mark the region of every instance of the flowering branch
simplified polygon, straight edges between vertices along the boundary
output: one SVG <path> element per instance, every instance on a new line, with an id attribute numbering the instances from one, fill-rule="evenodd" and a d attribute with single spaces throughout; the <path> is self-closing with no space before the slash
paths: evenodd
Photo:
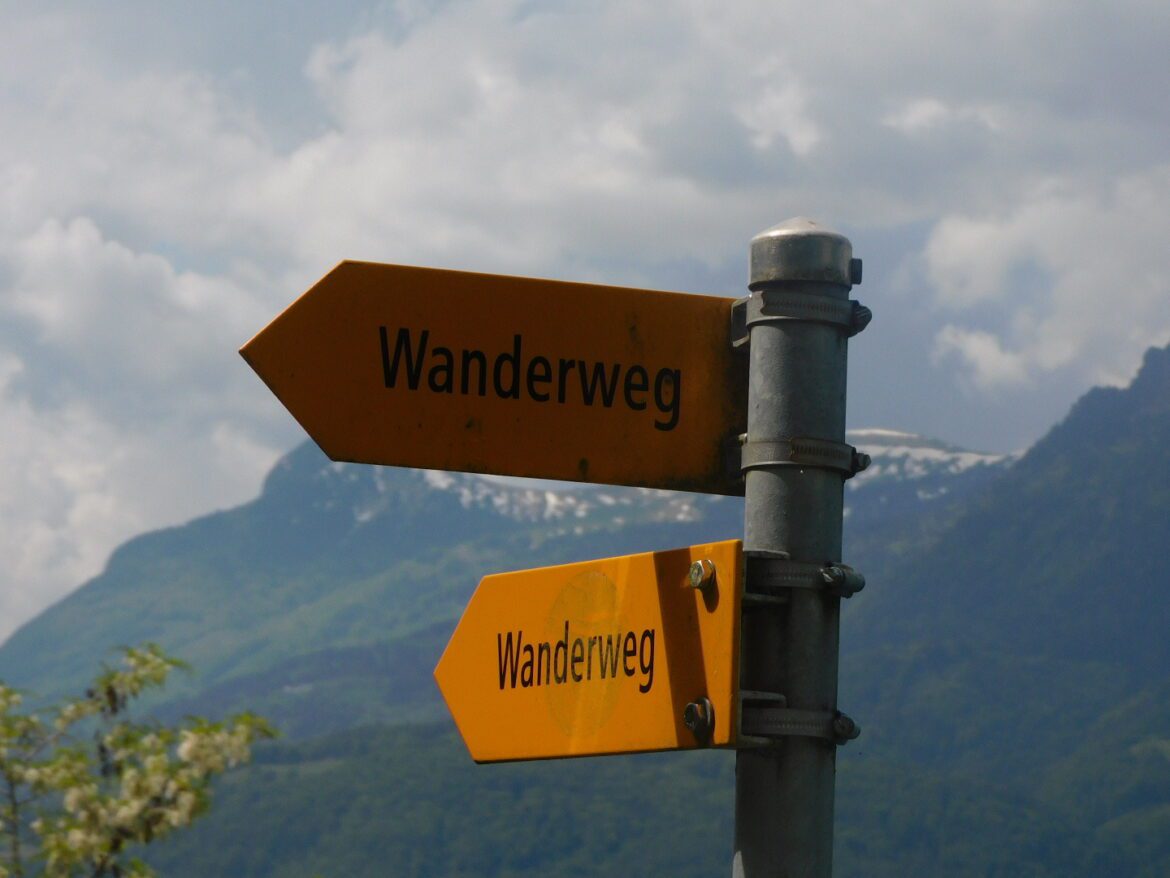
<path id="1" fill-rule="evenodd" d="M 170 671 L 183 665 L 152 644 L 124 650 L 121 668 L 104 670 L 84 696 L 53 709 L 51 724 L 34 714 L 20 714 L 21 694 L 0 682 L 0 775 L 4 777 L 6 798 L 0 810 L 0 828 L 7 834 L 8 849 L 0 859 L 0 878 L 24 878 L 26 866 L 39 862 L 46 878 L 87 875 L 96 878 L 144 878 L 153 874 L 139 859 L 126 856 L 129 848 L 145 845 L 189 824 L 210 807 L 210 784 L 215 776 L 249 760 L 253 742 L 276 734 L 264 719 L 245 713 L 219 724 L 192 717 L 176 728 L 131 721 L 126 714 L 130 703 L 147 689 L 163 686 Z M 30 804 L 37 806 L 36 818 L 29 820 Z"/>

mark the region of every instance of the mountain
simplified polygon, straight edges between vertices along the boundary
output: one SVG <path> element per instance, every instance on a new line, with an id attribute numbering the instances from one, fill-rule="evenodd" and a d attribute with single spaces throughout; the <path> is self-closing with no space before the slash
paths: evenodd
<path id="1" fill-rule="evenodd" d="M 999 477 L 1019 459 L 1020 454 L 990 454 L 975 452 L 934 439 L 887 429 L 850 430 L 849 442 L 872 457 L 870 466 L 845 483 L 844 541 L 846 560 L 875 582 L 880 582 L 892 575 L 888 568 L 907 552 L 913 552 L 952 519 L 965 500 Z"/>
<path id="2" fill-rule="evenodd" d="M 895 638 L 929 625 L 978 641 L 994 649 L 1050 659 L 1111 662 L 1119 673 L 1142 682 L 1161 677 L 1170 664 L 1170 620 L 1159 556 L 1165 551 L 1170 498 L 1170 351 L 1152 350 L 1130 389 L 1097 388 L 1080 400 L 1066 418 L 1013 467 L 1010 474 L 972 502 L 946 532 L 916 555 L 912 570 L 906 569 L 889 612 L 872 618 L 883 637 Z M 947 588 L 940 592 L 940 573 Z"/>
<path id="3" fill-rule="evenodd" d="M 848 441 L 871 456 L 871 463 L 866 469 L 846 482 L 846 517 L 854 527 L 859 521 L 869 525 L 878 520 L 918 514 L 934 501 L 956 495 L 960 496 L 996 477 L 1019 458 L 1020 454 L 991 454 L 976 452 L 914 434 L 885 429 L 861 429 L 849 431 Z M 851 502 L 854 497 L 862 499 L 860 505 Z"/>
<path id="4" fill-rule="evenodd" d="M 867 724 L 866 752 L 881 760 L 910 758 L 925 769 L 949 772 L 958 783 L 991 782 L 1014 787 L 1070 822 L 1090 842 L 1138 851 L 1134 873 L 1114 866 L 1097 874 L 1167 874 L 1170 863 L 1170 637 L 1170 608 L 1158 559 L 1170 542 L 1170 349 L 1149 350 L 1139 374 L 1129 388 L 1097 388 L 1081 399 L 1061 423 L 998 479 L 954 508 L 945 526 L 927 532 L 913 549 L 888 560 L 882 583 L 858 596 L 843 630 L 842 703 Z"/>
<path id="5" fill-rule="evenodd" d="M 0 648 L 0 677 L 46 693 L 74 684 L 113 643 L 155 638 L 201 670 L 157 709 L 217 713 L 247 705 L 272 716 L 290 735 L 220 787 L 218 804 L 202 826 L 157 852 L 170 875 L 602 875 L 620 871 L 695 877 L 726 869 L 730 851 L 730 753 L 672 754 L 511 766 L 471 766 L 438 702 L 429 671 L 476 581 L 485 573 L 736 537 L 743 505 L 734 499 L 594 486 L 568 486 L 330 464 L 306 444 L 280 462 L 254 503 L 132 541 L 115 553 L 104 573 L 24 627 Z M 1093 390 L 1039 443 L 1022 456 L 979 455 L 892 430 L 849 434 L 874 463 L 846 486 L 846 559 L 866 573 L 868 585 L 843 612 L 841 705 L 864 729 L 838 756 L 837 875 L 1170 875 L 1170 620 L 1157 559 L 1170 536 L 1170 350 L 1153 350 L 1130 387 Z"/>
<path id="6" fill-rule="evenodd" d="M 655 490 L 503 479 L 474 475 L 331 463 L 309 442 L 279 461 L 253 503 L 134 539 L 115 551 L 103 573 L 14 633 L 0 649 L 0 678 L 49 697 L 78 689 L 114 644 L 157 641 L 192 664 L 199 674 L 171 689 L 174 710 L 204 713 L 251 707 L 266 713 L 294 735 L 314 734 L 367 722 L 441 718 L 446 715 L 429 674 L 479 578 L 489 573 L 734 538 L 743 532 L 741 499 Z M 894 431 L 860 431 L 849 438 L 874 457 L 872 466 L 849 485 L 849 519 L 895 527 L 968 492 L 1010 465 L 1010 457 L 979 455 Z"/>

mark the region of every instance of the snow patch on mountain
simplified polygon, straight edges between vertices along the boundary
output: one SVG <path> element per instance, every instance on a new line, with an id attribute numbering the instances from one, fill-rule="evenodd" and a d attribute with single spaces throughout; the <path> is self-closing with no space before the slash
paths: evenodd
<path id="1" fill-rule="evenodd" d="M 541 521 L 585 518 L 597 504 L 614 505 L 617 501 L 611 497 L 597 498 L 582 490 L 580 486 L 552 487 L 535 487 L 490 476 L 429 470 L 422 473 L 425 484 L 437 490 L 455 493 L 464 509 L 487 508 L 503 516 L 522 521 Z"/>
<path id="2" fill-rule="evenodd" d="M 939 475 L 958 475 L 977 467 L 1006 467 L 1019 458 L 1020 454 L 996 454 L 971 451 L 915 434 L 886 429 L 872 428 L 849 431 L 847 438 L 850 443 L 871 457 L 871 465 L 847 483 L 852 491 L 880 481 L 897 481 L 918 480 Z M 919 499 L 926 500 L 934 499 L 946 493 L 946 485 L 918 491 Z"/>
<path id="3" fill-rule="evenodd" d="M 454 497 L 463 509 L 485 511 L 520 522 L 547 523 L 568 533 L 585 524 L 621 527 L 626 522 L 698 522 L 710 517 L 712 504 L 737 502 L 734 498 L 663 490 L 534 480 L 430 470 L 418 471 L 329 463 L 315 477 L 332 482 L 338 491 L 326 494 L 326 504 L 340 499 L 352 507 L 355 524 L 365 525 L 388 513 L 406 483 Z M 930 503 L 956 491 L 973 476 L 993 475 L 1011 465 L 1020 455 L 975 452 L 912 433 L 882 428 L 849 430 L 847 441 L 872 458 L 870 467 L 847 482 L 850 502 L 863 496 L 871 498 L 864 504 L 888 506 L 892 502 Z"/>

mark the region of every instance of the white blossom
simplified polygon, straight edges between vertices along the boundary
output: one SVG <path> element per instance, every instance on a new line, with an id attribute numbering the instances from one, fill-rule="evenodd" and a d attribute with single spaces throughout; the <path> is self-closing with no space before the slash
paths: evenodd
<path id="1" fill-rule="evenodd" d="M 65 793 L 64 800 L 65 809 L 71 812 L 75 812 L 79 810 L 83 796 L 83 791 L 79 788 L 75 787 L 70 789 Z"/>

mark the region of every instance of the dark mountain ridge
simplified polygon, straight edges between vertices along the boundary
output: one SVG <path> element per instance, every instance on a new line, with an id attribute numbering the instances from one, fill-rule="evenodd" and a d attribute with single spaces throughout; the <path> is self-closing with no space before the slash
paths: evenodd
<path id="1" fill-rule="evenodd" d="M 1140 681 L 1160 680 L 1170 666 L 1170 609 L 1159 559 L 1170 539 L 1170 350 L 1151 350 L 1130 388 L 1097 388 L 1081 399 L 1069 414 L 1000 479 L 970 499 L 946 531 L 916 553 L 912 564 L 904 565 L 886 591 L 883 613 L 866 612 L 862 630 L 895 642 L 930 625 L 943 639 L 963 638 L 1018 655 L 1077 661 L 1104 661 Z"/>

